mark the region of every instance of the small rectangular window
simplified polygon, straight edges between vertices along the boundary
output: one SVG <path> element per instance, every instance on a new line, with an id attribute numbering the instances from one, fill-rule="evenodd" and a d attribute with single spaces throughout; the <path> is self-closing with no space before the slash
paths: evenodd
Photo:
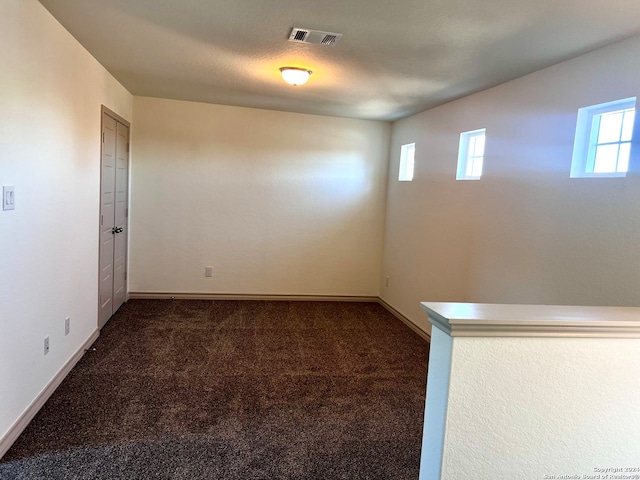
<path id="1" fill-rule="evenodd" d="M 486 133 L 486 129 L 480 129 L 461 133 L 460 137 L 458 161 L 456 180 L 479 180 L 482 174 L 484 155 Z"/>
<path id="2" fill-rule="evenodd" d="M 399 173 L 399 181 L 413 181 L 414 171 L 415 143 L 407 144 L 401 146 L 401 151 Z"/>
<path id="3" fill-rule="evenodd" d="M 628 169 L 634 126 L 636 97 L 619 100 L 582 108 L 578 110 L 578 116 L 570 176 L 574 178 L 589 177 L 618 177 L 625 176 Z"/>

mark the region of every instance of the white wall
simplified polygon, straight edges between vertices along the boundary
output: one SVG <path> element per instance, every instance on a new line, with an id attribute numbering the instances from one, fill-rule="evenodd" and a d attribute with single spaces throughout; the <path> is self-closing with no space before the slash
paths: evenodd
<path id="1" fill-rule="evenodd" d="M 381 297 L 425 330 L 430 330 L 426 317 L 419 307 L 419 301 L 466 301 L 470 302 L 595 305 L 640 305 L 640 175 L 609 179 L 569 179 L 577 108 L 623 98 L 640 95 L 640 72 L 637 61 L 640 38 L 631 39 L 411 117 L 393 124 L 384 251 L 381 278 Z M 487 131 L 484 175 L 480 181 L 455 181 L 459 133 L 485 127 Z M 416 141 L 416 172 L 414 182 L 397 182 L 400 145 Z M 390 277 L 389 288 L 385 287 L 385 275 Z"/>
<path id="2" fill-rule="evenodd" d="M 0 456 L 8 432 L 27 408 L 61 368 L 97 329 L 99 181 L 101 103 L 128 119 L 132 118 L 132 96 L 106 72 L 36 0 L 4 0 L 0 6 L 0 109 L 0 184 L 16 186 L 16 207 L 14 211 L 0 211 Z M 45 357 L 43 353 L 43 338 L 48 335 L 50 339 L 50 353 Z M 71 316 L 71 333 L 64 337 L 64 318 Z"/>
<path id="3" fill-rule="evenodd" d="M 454 337 L 441 479 L 454 480 L 468 478 L 507 480 L 520 480 L 562 478 L 606 478 L 604 473 L 599 477 L 595 468 L 620 467 L 639 468 L 640 436 L 640 410 L 637 405 L 640 394 L 640 339 L 587 338 L 472 338 Z M 632 476 L 611 478 L 638 478 L 639 470 L 618 473 Z"/>
<path id="4" fill-rule="evenodd" d="M 390 124 L 384 123 L 150 98 L 136 97 L 134 103 L 136 121 L 132 130 L 130 277 L 131 292 L 306 295 L 356 295 L 377 296 L 383 233 Z M 213 278 L 204 278 L 205 266 L 214 266 Z"/>

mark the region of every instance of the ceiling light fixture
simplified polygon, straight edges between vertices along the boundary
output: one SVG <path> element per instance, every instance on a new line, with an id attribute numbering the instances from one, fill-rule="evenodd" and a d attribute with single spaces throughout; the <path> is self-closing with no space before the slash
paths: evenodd
<path id="1" fill-rule="evenodd" d="M 306 83 L 313 71 L 307 69 L 295 67 L 280 67 L 280 71 L 284 80 L 288 83 L 294 86 L 301 85 Z"/>

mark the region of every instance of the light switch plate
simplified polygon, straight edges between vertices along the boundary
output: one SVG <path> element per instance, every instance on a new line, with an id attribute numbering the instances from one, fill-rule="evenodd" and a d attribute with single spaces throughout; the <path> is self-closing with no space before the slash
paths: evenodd
<path id="1" fill-rule="evenodd" d="M 15 210 L 15 190 L 14 186 L 10 185 L 10 186 L 2 186 L 3 192 L 3 201 L 2 199 L 3 206 L 3 210 Z"/>

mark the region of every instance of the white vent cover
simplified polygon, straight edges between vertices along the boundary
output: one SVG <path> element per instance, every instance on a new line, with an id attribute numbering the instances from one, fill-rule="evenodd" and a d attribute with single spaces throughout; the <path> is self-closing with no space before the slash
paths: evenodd
<path id="1" fill-rule="evenodd" d="M 342 38 L 342 34 L 336 33 L 326 32 L 294 27 L 289 37 L 289 41 L 303 43 L 318 44 L 332 46 Z"/>

